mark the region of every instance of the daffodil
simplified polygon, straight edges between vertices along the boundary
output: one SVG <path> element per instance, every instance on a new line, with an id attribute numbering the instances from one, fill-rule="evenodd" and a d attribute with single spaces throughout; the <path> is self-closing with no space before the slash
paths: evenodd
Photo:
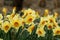
<path id="1" fill-rule="evenodd" d="M 0 16 L 0 20 L 4 18 L 3 17 L 1 13 Z"/>
<path id="2" fill-rule="evenodd" d="M 13 17 L 14 19 L 15 14 L 10 14 L 12 15 L 7 15 L 5 19 L 9 20 L 7 21 L 12 21 Z"/>
<path id="3" fill-rule="evenodd" d="M 15 8 L 14 6 L 12 14 L 13 12 L 14 14 L 16 10 L 16 6 Z"/>
<path id="4" fill-rule="evenodd" d="M 35 11 L 30 8 L 28 10 L 29 15 L 30 14 L 35 14 Z"/>
<path id="5" fill-rule="evenodd" d="M 25 23 L 27 24 L 31 24 L 35 19 L 35 17 L 31 15 L 28 15 L 25 19 Z"/>
<path id="6" fill-rule="evenodd" d="M 52 23 L 48 23 L 47 26 L 48 30 L 53 29 L 53 24 Z"/>
<path id="7" fill-rule="evenodd" d="M 35 25 L 33 23 L 32 25 L 28 27 L 27 32 L 28 30 L 29 34 L 31 34 L 35 27 Z"/>
<path id="8" fill-rule="evenodd" d="M 21 18 L 19 14 L 14 14 L 16 15 L 12 18 L 15 19 L 20 19 Z"/>
<path id="9" fill-rule="evenodd" d="M 14 18 L 14 17 L 16 14 L 15 15 L 16 7 L 14 7 L 12 12 L 9 16 L 8 14 L 7 17 L 9 20 Z"/>
<path id="10" fill-rule="evenodd" d="M 56 18 L 58 17 L 58 13 L 56 11 L 54 14 L 55 19 Z"/>
<path id="11" fill-rule="evenodd" d="M 47 23 L 48 19 L 43 17 L 42 16 L 39 24 L 40 27 L 44 27 Z"/>
<path id="12" fill-rule="evenodd" d="M 53 29 L 53 36 L 60 35 L 60 27 L 55 27 L 57 28 Z"/>
<path id="13" fill-rule="evenodd" d="M 45 9 L 44 16 L 48 16 L 49 12 L 49 10 L 47 9 Z"/>
<path id="14" fill-rule="evenodd" d="M 11 23 L 13 27 L 13 28 L 18 29 L 19 29 L 19 28 L 21 25 L 21 20 L 16 18 L 14 19 L 12 19 Z"/>
<path id="15" fill-rule="evenodd" d="M 24 28 L 25 20 L 22 18 L 21 20 L 22 28 Z"/>
<path id="16" fill-rule="evenodd" d="M 58 23 L 56 22 L 54 22 L 53 25 L 54 29 L 56 27 L 58 27 Z"/>
<path id="17" fill-rule="evenodd" d="M 44 30 L 45 29 L 40 28 L 37 28 L 36 35 L 37 33 L 38 37 L 41 37 L 39 36 L 44 37 L 46 33 Z"/>
<path id="18" fill-rule="evenodd" d="M 28 15 L 28 11 L 26 10 L 23 11 L 24 15 L 21 17 L 24 18 Z"/>
<path id="19" fill-rule="evenodd" d="M 35 12 L 36 19 L 37 18 L 41 17 L 40 16 L 38 12 Z"/>
<path id="20" fill-rule="evenodd" d="M 56 20 L 53 16 L 52 17 L 48 17 L 50 23 L 54 23 Z"/>
<path id="21" fill-rule="evenodd" d="M 23 18 L 27 16 L 27 15 L 31 15 L 36 16 L 35 13 L 35 11 L 29 8 L 28 10 L 24 10 L 23 13 L 24 11 L 24 15 L 22 16 Z"/>
<path id="22" fill-rule="evenodd" d="M 3 22 L 2 27 L 2 31 L 3 29 L 6 34 L 10 29 L 11 27 L 11 25 L 8 21 L 4 21 L 6 22 Z"/>
<path id="23" fill-rule="evenodd" d="M 12 19 L 15 15 L 15 13 L 12 13 L 10 16 Z"/>
<path id="24" fill-rule="evenodd" d="M 6 7 L 5 9 L 4 7 L 2 11 L 4 16 L 6 15 L 7 11 Z"/>
<path id="25" fill-rule="evenodd" d="M 2 28 L 2 26 L 3 20 L 0 20 L 0 28 Z"/>

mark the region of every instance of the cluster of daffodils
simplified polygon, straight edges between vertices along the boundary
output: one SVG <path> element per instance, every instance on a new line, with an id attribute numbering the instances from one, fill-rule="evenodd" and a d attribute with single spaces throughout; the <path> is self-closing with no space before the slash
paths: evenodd
<path id="1" fill-rule="evenodd" d="M 45 10 L 44 15 L 45 16 L 40 16 L 39 13 L 31 9 L 23 10 L 19 13 L 15 13 L 16 8 L 14 6 L 13 12 L 10 14 L 9 15 L 6 13 L 7 11 L 4 7 L 3 10 L 3 14 L 0 14 L 0 29 L 4 31 L 6 33 L 8 33 L 11 28 L 13 28 L 17 30 L 18 31 L 21 26 L 23 30 L 24 29 L 28 31 L 30 35 L 32 35 L 30 34 L 34 31 L 36 24 L 37 26 L 37 28 L 35 33 L 38 35 L 39 38 L 40 36 L 43 37 L 45 36 L 46 32 L 46 31 L 44 30 L 46 26 L 47 28 L 47 30 L 52 30 L 53 32 L 53 36 L 60 35 L 60 28 L 58 24 L 56 18 L 57 20 L 58 15 L 56 11 L 54 14 L 55 15 L 49 15 L 49 10 L 47 9 Z M 26 28 L 25 25 L 28 25 Z M 38 20 L 39 20 L 39 21 L 38 22 Z"/>

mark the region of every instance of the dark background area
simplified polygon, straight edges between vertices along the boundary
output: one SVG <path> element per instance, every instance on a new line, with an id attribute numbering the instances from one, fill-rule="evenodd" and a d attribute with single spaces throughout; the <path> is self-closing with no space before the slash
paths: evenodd
<path id="1" fill-rule="evenodd" d="M 50 10 L 56 11 L 60 13 L 60 0 L 45 0 L 45 3 L 44 0 L 43 1 L 39 0 L 24 0 L 22 6 L 23 4 L 23 8 L 31 8 L 40 12 L 41 10 L 45 11 L 43 10 L 47 8 Z M 13 0 L 0 0 L 0 9 L 1 11 L 3 7 L 7 7 L 10 11 L 12 9 L 14 2 Z M 40 6 L 43 5 L 44 5 L 44 7 Z"/>

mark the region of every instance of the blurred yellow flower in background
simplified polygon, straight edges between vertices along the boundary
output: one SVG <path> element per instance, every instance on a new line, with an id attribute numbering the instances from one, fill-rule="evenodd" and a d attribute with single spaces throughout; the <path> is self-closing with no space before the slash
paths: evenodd
<path id="1" fill-rule="evenodd" d="M 40 18 L 40 16 L 38 12 L 39 11 L 35 12 L 35 14 L 36 18 Z"/>
<path id="2" fill-rule="evenodd" d="M 3 17 L 1 13 L 0 16 L 0 20 L 4 18 Z"/>
<path id="3" fill-rule="evenodd" d="M 3 22 L 2 27 L 2 31 L 3 29 L 6 34 L 10 29 L 11 27 L 11 25 L 8 21 L 4 21 L 6 22 Z"/>
<path id="4" fill-rule="evenodd" d="M 57 28 L 53 29 L 53 36 L 60 35 L 60 27 L 55 27 Z"/>
<path id="5" fill-rule="evenodd" d="M 58 13 L 56 12 L 54 12 L 54 17 L 57 18 L 58 17 Z"/>
<path id="6" fill-rule="evenodd" d="M 13 9 L 12 13 L 15 13 L 16 11 L 16 7 L 13 7 Z"/>
<path id="7" fill-rule="evenodd" d="M 37 28 L 36 33 L 38 36 L 38 37 L 42 36 L 40 37 L 44 37 L 46 33 L 44 30 L 45 29 L 39 28 Z"/>
<path id="8" fill-rule="evenodd" d="M 44 16 L 48 16 L 49 14 L 49 10 L 47 9 L 45 9 L 44 14 Z"/>
<path id="9" fill-rule="evenodd" d="M 2 11 L 4 16 L 6 16 L 7 10 L 7 8 L 3 8 L 3 10 Z"/>

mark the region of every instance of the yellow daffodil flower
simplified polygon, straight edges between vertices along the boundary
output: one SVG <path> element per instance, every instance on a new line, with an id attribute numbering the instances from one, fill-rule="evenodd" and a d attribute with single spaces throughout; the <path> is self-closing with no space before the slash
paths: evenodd
<path id="1" fill-rule="evenodd" d="M 56 22 L 54 22 L 53 25 L 54 29 L 56 27 L 58 27 L 58 23 Z"/>
<path id="2" fill-rule="evenodd" d="M 53 36 L 60 35 L 60 27 L 55 27 L 57 28 L 53 29 Z"/>
<path id="3" fill-rule="evenodd" d="M 11 23 L 13 27 L 13 28 L 18 29 L 19 29 L 19 28 L 21 25 L 21 20 L 16 18 L 14 19 L 12 19 Z"/>
<path id="4" fill-rule="evenodd" d="M 37 33 L 38 37 L 41 37 L 39 36 L 44 37 L 46 33 L 44 30 L 45 29 L 40 28 L 37 28 L 36 35 Z"/>
<path id="5" fill-rule="evenodd" d="M 49 30 L 53 28 L 53 24 L 52 23 L 48 23 L 47 26 L 47 27 Z"/>
<path id="6" fill-rule="evenodd" d="M 49 20 L 50 23 L 54 23 L 56 21 L 54 17 L 50 17 Z"/>
<path id="7" fill-rule="evenodd" d="M 27 16 L 28 15 L 33 15 L 34 16 L 35 15 L 35 11 L 31 9 L 30 9 L 23 11 L 24 15 L 22 16 L 23 18 Z"/>
<path id="8" fill-rule="evenodd" d="M 6 34 L 9 30 L 10 30 L 11 26 L 9 22 L 8 21 L 4 21 L 6 22 L 3 22 L 2 27 L 2 31 L 3 29 Z"/>
<path id="9" fill-rule="evenodd" d="M 45 9 L 44 16 L 48 16 L 49 12 L 49 10 L 47 9 Z"/>
<path id="10" fill-rule="evenodd" d="M 48 19 L 43 17 L 41 17 L 40 24 L 39 22 L 40 27 L 44 27 L 47 23 Z"/>
<path id="11" fill-rule="evenodd" d="M 27 24 L 31 24 L 35 19 L 35 17 L 31 15 L 28 15 L 25 19 L 25 23 Z"/>

